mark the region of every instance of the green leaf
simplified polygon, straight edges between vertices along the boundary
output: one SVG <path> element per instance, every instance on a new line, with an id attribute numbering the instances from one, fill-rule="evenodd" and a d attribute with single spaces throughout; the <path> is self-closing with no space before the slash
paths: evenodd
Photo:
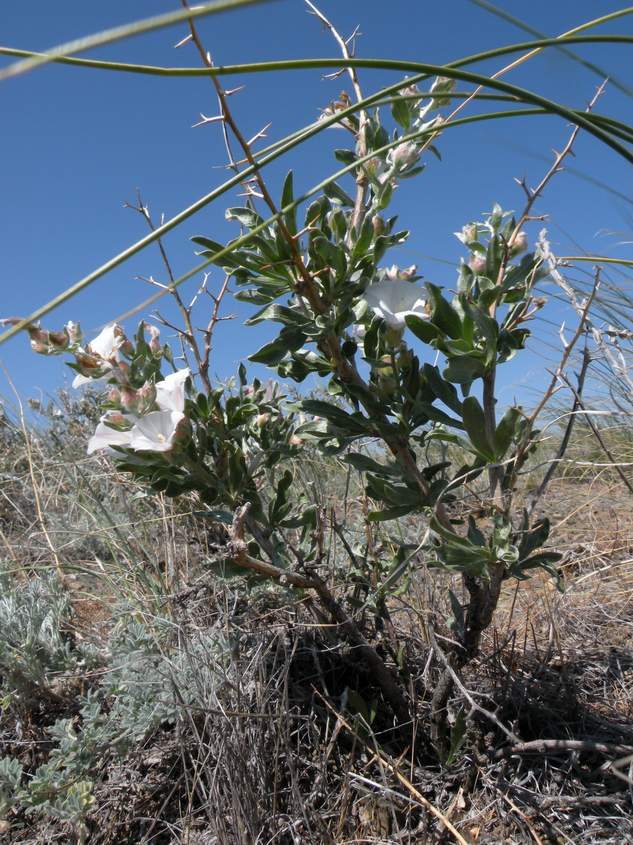
<path id="1" fill-rule="evenodd" d="M 407 101 L 397 97 L 392 104 L 391 109 L 392 115 L 395 121 L 406 130 L 409 128 L 411 119 L 411 110 Z"/>
<path id="2" fill-rule="evenodd" d="M 370 511 L 367 516 L 368 522 L 380 522 L 393 520 L 407 515 L 416 509 L 415 506 L 409 505 L 402 506 L 398 506 L 379 511 Z"/>
<path id="3" fill-rule="evenodd" d="M 489 461 L 494 462 L 496 458 L 494 445 L 489 440 L 486 434 L 485 427 L 485 417 L 484 412 L 476 397 L 470 396 L 463 401 L 463 419 L 464 427 L 470 440 L 477 452 Z"/>
<path id="4" fill-rule="evenodd" d="M 256 363 L 260 363 L 268 365 L 274 365 L 280 363 L 288 353 L 288 345 L 281 339 L 279 338 L 262 346 L 259 350 L 248 357 L 248 360 Z"/>
<path id="5" fill-rule="evenodd" d="M 287 470 L 280 479 L 277 484 L 275 500 L 271 503 L 269 510 L 269 518 L 270 522 L 273 526 L 288 516 L 291 506 L 288 502 L 288 494 L 293 481 L 293 476 L 291 472 Z"/>
<path id="6" fill-rule="evenodd" d="M 440 375 L 438 367 L 425 363 L 423 368 L 423 372 L 429 386 L 437 398 L 453 411 L 461 416 L 462 412 L 463 404 L 459 399 L 457 392 L 452 383 L 443 379 Z"/>
<path id="7" fill-rule="evenodd" d="M 356 161 L 357 157 L 354 151 L 347 149 L 334 149 L 334 157 L 341 162 L 346 165 L 352 165 Z"/>
<path id="8" fill-rule="evenodd" d="M 397 467 L 393 465 L 384 465 L 366 455 L 358 453 L 349 453 L 342 459 L 360 472 L 371 472 L 379 475 L 390 476 L 399 475 L 400 473 Z"/>
<path id="9" fill-rule="evenodd" d="M 277 304 L 271 304 L 256 314 L 252 317 L 245 321 L 245 325 L 254 325 L 266 321 L 272 321 L 281 323 L 287 326 L 295 326 L 302 327 L 308 324 L 308 320 L 305 315 L 290 307 Z"/>
<path id="10" fill-rule="evenodd" d="M 444 762 L 444 766 L 450 766 L 457 758 L 466 738 L 466 719 L 464 715 L 464 709 L 461 708 L 451 728 L 450 735 L 450 746 Z"/>
<path id="11" fill-rule="evenodd" d="M 243 226 L 249 229 L 253 229 L 264 222 L 263 218 L 251 209 L 246 207 L 235 207 L 225 210 L 225 218 L 228 220 L 236 220 Z"/>
<path id="12" fill-rule="evenodd" d="M 462 337 L 462 322 L 458 314 L 452 306 L 442 295 L 440 288 L 428 282 L 426 286 L 429 291 L 431 297 L 433 308 L 431 322 L 445 334 L 454 339 L 458 339 Z"/>
<path id="13" fill-rule="evenodd" d="M 439 329 L 429 321 L 421 318 L 415 315 L 406 315 L 405 322 L 408 328 L 412 331 L 414 335 L 424 343 L 429 344 L 438 338 L 440 333 Z"/>
<path id="14" fill-rule="evenodd" d="M 282 209 L 294 202 L 293 181 L 293 171 L 289 170 L 283 185 L 281 203 Z M 296 208 L 293 208 L 292 210 L 284 214 L 284 220 L 287 230 L 293 235 L 297 234 Z"/>
<path id="15" fill-rule="evenodd" d="M 343 205 L 352 208 L 354 207 L 354 200 L 335 182 L 331 182 L 324 187 L 324 193 L 329 198 L 338 200 Z"/>
<path id="16" fill-rule="evenodd" d="M 550 520 L 546 517 L 541 518 L 534 524 L 530 530 L 527 530 L 527 512 L 524 512 L 523 529 L 519 544 L 519 554 L 520 560 L 524 560 L 534 551 L 544 545 L 548 538 L 550 533 Z"/>
<path id="17" fill-rule="evenodd" d="M 443 376 L 447 381 L 464 385 L 470 385 L 477 378 L 485 376 L 485 365 L 480 359 L 465 355 L 452 357 L 443 372 Z"/>
<path id="18" fill-rule="evenodd" d="M 350 434 L 366 434 L 371 430 L 370 421 L 366 419 L 359 414 L 352 415 L 336 406 L 321 400 L 303 400 L 301 403 L 301 409 L 307 413 L 327 420 L 340 429 Z"/>
<path id="19" fill-rule="evenodd" d="M 495 443 L 496 459 L 500 460 L 504 457 L 514 438 L 517 428 L 517 422 L 522 417 L 520 409 L 516 407 L 510 407 L 506 412 L 497 426 L 494 437 Z"/>

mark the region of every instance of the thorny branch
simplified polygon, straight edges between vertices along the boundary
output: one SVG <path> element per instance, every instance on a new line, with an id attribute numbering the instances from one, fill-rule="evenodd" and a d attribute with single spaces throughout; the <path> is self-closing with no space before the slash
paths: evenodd
<path id="1" fill-rule="evenodd" d="M 157 243 L 170 283 L 169 290 L 176 302 L 183 319 L 185 330 L 176 329 L 183 344 L 183 354 L 186 360 L 185 340 L 194 357 L 200 378 L 206 390 L 210 393 L 212 389 L 209 377 L 210 355 L 212 348 L 212 339 L 215 327 L 220 320 L 219 311 L 221 303 L 228 289 L 229 276 L 226 276 L 218 294 L 216 295 L 209 294 L 213 302 L 211 317 L 205 329 L 201 329 L 204 345 L 201 352 L 192 321 L 192 308 L 196 301 L 197 295 L 189 305 L 185 304 L 177 288 L 172 286 L 175 278 L 164 244 L 159 237 Z M 148 207 L 143 201 L 140 192 L 137 191 L 137 204 L 125 203 L 125 207 L 138 212 L 145 220 L 151 231 L 155 231 L 155 226 Z M 206 275 L 202 286 L 206 287 Z"/>
<path id="2" fill-rule="evenodd" d="M 305 300 L 316 315 L 327 315 L 330 305 L 322 296 L 312 274 L 307 268 L 297 241 L 288 230 L 280 216 L 278 220 L 279 231 L 288 245 L 297 275 L 295 282 L 295 294 Z M 355 387 L 363 397 L 361 401 L 367 413 L 376 419 L 376 409 L 373 395 L 369 387 L 359 374 L 355 365 L 342 354 L 339 338 L 332 331 L 322 341 L 323 351 L 327 354 L 338 377 L 342 383 Z M 429 493 L 429 487 L 420 470 L 406 438 L 394 434 L 385 436 L 385 443 L 406 471 L 408 476 L 416 483 L 425 498 Z M 249 165 L 254 166 L 255 160 L 248 142 L 239 129 L 226 100 L 226 95 L 217 77 L 213 76 L 211 80 L 219 98 L 224 122 L 230 129 L 243 151 Z M 190 19 L 189 24 L 192 42 L 196 47 L 205 66 L 213 67 L 212 57 L 202 44 L 194 21 Z M 256 171 L 254 178 L 263 199 L 273 215 L 279 214 L 276 205 L 260 172 Z M 444 506 L 441 502 L 437 507 L 438 518 L 449 531 L 453 529 Z M 188 0 L 180 0 L 184 8 L 189 8 Z M 381 415 L 378 420 L 386 425 L 387 419 Z"/>

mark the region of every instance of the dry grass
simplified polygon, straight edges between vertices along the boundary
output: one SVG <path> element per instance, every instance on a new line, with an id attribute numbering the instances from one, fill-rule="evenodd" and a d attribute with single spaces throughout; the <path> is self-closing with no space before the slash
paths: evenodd
<path id="1" fill-rule="evenodd" d="M 179 653 L 186 668 L 165 675 L 183 701 L 178 719 L 153 730 L 123 759 L 110 758 L 95 775 L 94 804 L 87 815 L 88 842 L 111 843 L 315 843 L 618 843 L 633 842 L 630 772 L 623 746 L 633 746 L 633 603 L 633 521 L 630 496 L 616 478 L 568 476 L 554 481 L 540 507 L 555 525 L 550 543 L 563 553 L 567 591 L 561 596 L 545 577 L 506 585 L 494 628 L 487 636 L 482 657 L 469 670 L 450 707 L 467 715 L 467 740 L 448 767 L 439 767 L 428 747 L 429 699 L 441 667 L 430 646 L 430 626 L 445 636 L 445 574 L 416 572 L 406 593 L 391 600 L 391 626 L 381 628 L 367 615 L 364 630 L 390 663 L 400 644 L 402 669 L 415 704 L 419 752 L 415 760 L 384 719 L 373 680 L 320 616 L 308 597 L 297 598 L 283 589 L 258 586 L 246 593 L 242 582 L 218 579 L 212 566 L 214 531 L 190 518 L 189 506 L 144 497 L 124 479 L 115 479 L 102 462 L 83 458 L 81 444 L 91 417 L 75 412 L 72 432 L 28 433 L 29 451 L 24 448 L 24 432 L 5 422 L 1 437 L 3 482 L 0 503 L 0 541 L 7 561 L 22 579 L 55 565 L 46 534 L 64 563 L 75 609 L 72 636 L 102 644 L 125 607 L 149 629 L 165 618 L 170 624 L 170 667 Z M 0 738 L 3 748 L 46 759 L 47 728 L 60 714 L 41 711 L 19 726 L 5 710 Z M 9 841 L 38 845 L 76 841 L 76 827 L 64 821 L 22 816 L 12 820 Z M 197 647 L 210 632 L 221 633 L 229 649 L 219 682 L 209 682 L 214 656 Z M 99 673 L 66 680 L 66 691 L 100 686 Z M 357 696 L 379 705 L 370 727 L 362 720 Z M 71 693 L 64 698 L 67 715 L 74 713 Z"/>

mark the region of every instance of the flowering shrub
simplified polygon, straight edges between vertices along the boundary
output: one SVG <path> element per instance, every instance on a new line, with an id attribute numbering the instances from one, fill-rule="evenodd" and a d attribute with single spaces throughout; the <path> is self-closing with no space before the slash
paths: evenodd
<path id="1" fill-rule="evenodd" d="M 96 380 L 104 384 L 103 415 L 87 447 L 89 453 L 106 449 L 119 468 L 170 496 L 196 492 L 210 517 L 230 525 L 226 560 L 300 589 L 313 588 L 346 637 L 363 642 L 376 667 L 381 660 L 318 574 L 325 555 L 323 504 L 296 490 L 288 460 L 316 447 L 336 456 L 360 472 L 372 507 L 365 518 L 374 531 L 383 524 L 395 564 L 381 585 L 368 575 L 367 602 L 379 609 L 409 568 L 422 563 L 463 575 L 465 599 L 452 596 L 455 647 L 449 656 L 453 672 L 477 653 L 481 634 L 490 622 L 504 578 L 524 578 L 536 566 L 552 570 L 558 554 L 540 550 L 549 535 L 547 520 L 534 522 L 512 508 L 516 478 L 534 444 L 533 420 L 515 405 L 498 417 L 494 390 L 496 369 L 524 348 L 530 319 L 542 303 L 532 295 L 543 264 L 539 253 L 527 253 L 527 236 L 513 216 L 497 206 L 481 221 L 468 223 L 456 235 L 465 247 L 454 292 L 423 279 L 415 268 L 384 264 L 387 253 L 409 237 L 385 211 L 400 180 L 421 172 L 423 154 L 441 133 L 440 107 L 450 101 L 451 81 L 437 79 L 427 100 L 411 85 L 392 104 L 397 128 L 390 137 L 377 111 L 347 118 L 343 126 L 355 137 L 355 148 L 335 151 L 357 177 L 355 198 L 334 180 L 308 207 L 300 225 L 290 172 L 282 189 L 282 212 L 265 222 L 251 202 L 226 214 L 248 233 L 226 247 L 203 236 L 194 238 L 204 258 L 221 266 L 239 288 L 236 297 L 260 308 L 247 322 L 279 324 L 278 334 L 249 358 L 270 368 L 282 379 L 302 382 L 310 375 L 323 379 L 327 398 L 288 399 L 278 387 L 249 383 L 242 364 L 237 387 L 198 391 L 191 367 L 176 368 L 170 346 L 161 345 L 158 327 L 142 322 L 133 340 L 115 323 L 85 344 L 78 324 L 69 322 L 60 333 L 30 326 L 32 349 L 43 354 L 70 353 L 77 387 Z M 397 678 L 383 666 L 381 685 L 398 719 L 405 720 L 408 706 Z M 404 516 L 417 521 L 419 537 L 414 545 L 394 539 L 388 524 Z M 468 508 L 468 490 L 481 474 L 488 474 L 488 497 L 484 507 Z M 436 746 L 442 750 L 444 701 L 439 690 Z M 428 460 L 443 447 L 443 460 Z M 445 457 L 449 446 L 460 464 Z"/>

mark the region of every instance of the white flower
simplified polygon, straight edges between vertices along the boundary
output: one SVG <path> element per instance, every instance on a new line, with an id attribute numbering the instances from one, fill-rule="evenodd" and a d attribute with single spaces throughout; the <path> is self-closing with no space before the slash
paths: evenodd
<path id="1" fill-rule="evenodd" d="M 123 332 L 117 324 L 113 323 L 105 327 L 96 338 L 89 343 L 87 349 L 88 354 L 103 359 L 103 368 L 112 369 L 111 359 L 118 359 L 118 351 L 124 340 Z M 73 381 L 72 386 L 76 388 L 96 380 L 88 376 L 78 374 Z"/>
<path id="2" fill-rule="evenodd" d="M 364 299 L 375 315 L 382 318 L 392 328 L 401 329 L 405 328 L 405 316 L 414 315 L 424 319 L 428 317 L 427 310 L 427 302 L 422 295 L 422 291 L 416 284 L 400 279 L 391 280 L 387 278 L 370 285 L 365 292 Z"/>
<path id="3" fill-rule="evenodd" d="M 152 412 L 137 420 L 130 433 L 130 447 L 136 451 L 166 452 L 171 450 L 181 422 L 185 419 L 185 415 L 181 412 L 173 410 L 163 410 Z"/>
<path id="4" fill-rule="evenodd" d="M 94 435 L 90 438 L 87 449 L 88 456 L 96 451 L 114 446 L 130 446 L 132 431 L 131 429 L 123 430 L 115 429 L 105 423 L 109 421 L 128 419 L 119 414 L 117 416 L 105 414 L 101 419 L 95 431 Z"/>
<path id="5" fill-rule="evenodd" d="M 184 411 L 185 401 L 185 395 L 184 386 L 186 381 L 191 375 L 189 368 L 185 368 L 170 375 L 155 385 L 156 391 L 156 403 L 161 411 L 173 411 L 181 413 Z"/>
<path id="6" fill-rule="evenodd" d="M 106 360 L 108 360 L 115 356 L 123 341 L 123 335 L 118 325 L 114 323 L 105 327 L 97 337 L 88 344 L 88 351 Z"/>

